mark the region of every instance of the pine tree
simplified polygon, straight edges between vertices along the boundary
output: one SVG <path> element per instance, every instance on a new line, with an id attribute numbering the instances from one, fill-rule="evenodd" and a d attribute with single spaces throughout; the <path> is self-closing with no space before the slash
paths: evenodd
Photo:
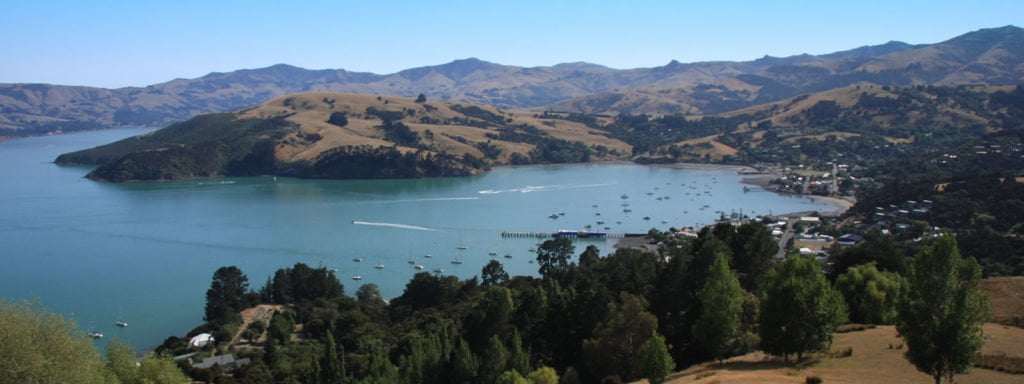
<path id="1" fill-rule="evenodd" d="M 511 344 L 511 348 L 508 361 L 508 368 L 516 371 L 521 375 L 527 375 L 531 370 L 530 359 L 530 355 L 529 351 L 523 348 L 521 338 L 518 330 L 513 330 L 513 334 Z"/>
<path id="2" fill-rule="evenodd" d="M 979 264 L 973 259 L 961 259 L 955 239 L 946 235 L 917 254 L 909 274 L 907 291 L 898 305 L 897 329 L 906 341 L 908 349 L 905 356 L 919 370 L 932 376 L 936 384 L 940 384 L 944 376 L 951 383 L 955 374 L 966 372 L 983 345 L 982 326 L 989 313 L 987 297 L 976 289 L 981 273 Z"/>
<path id="3" fill-rule="evenodd" d="M 340 383 L 344 382 L 346 376 L 344 362 L 339 357 L 335 340 L 332 332 L 328 329 L 325 336 L 325 341 L 324 352 L 319 362 L 320 377 L 322 383 Z"/>
<path id="4" fill-rule="evenodd" d="M 480 369 L 480 378 L 482 382 L 492 382 L 496 380 L 498 376 L 506 370 L 506 366 L 509 359 L 509 354 L 506 348 L 500 339 L 495 334 L 488 340 L 488 345 L 482 358 Z"/>
<path id="5" fill-rule="evenodd" d="M 452 383 L 461 384 L 474 383 L 479 367 L 479 363 L 477 358 L 470 349 L 468 343 L 463 339 L 459 339 L 452 356 Z"/>
<path id="6" fill-rule="evenodd" d="M 675 367 L 675 363 L 670 355 L 664 339 L 661 335 L 654 334 L 642 346 L 640 352 L 640 357 L 641 361 L 640 365 L 641 375 L 645 378 L 652 384 L 658 384 L 662 383 Z"/>
<path id="7" fill-rule="evenodd" d="M 708 271 L 705 284 L 700 293 L 700 300 L 703 313 L 693 329 L 694 339 L 716 359 L 720 361 L 734 351 L 737 344 L 742 335 L 741 318 L 743 311 L 743 291 L 736 276 L 730 268 L 725 254 L 719 253 Z"/>

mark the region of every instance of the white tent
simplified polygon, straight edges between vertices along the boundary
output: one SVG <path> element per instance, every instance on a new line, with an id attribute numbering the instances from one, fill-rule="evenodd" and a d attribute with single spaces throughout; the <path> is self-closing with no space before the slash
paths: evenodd
<path id="1" fill-rule="evenodd" d="M 189 348 L 200 348 L 204 347 L 209 344 L 213 343 L 215 341 L 213 336 L 209 333 L 202 333 L 197 335 L 190 339 L 189 344 Z"/>

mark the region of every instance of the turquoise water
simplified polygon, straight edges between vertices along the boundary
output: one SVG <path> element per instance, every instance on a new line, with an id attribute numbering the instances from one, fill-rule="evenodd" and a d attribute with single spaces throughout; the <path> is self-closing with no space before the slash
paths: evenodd
<path id="1" fill-rule="evenodd" d="M 833 207 L 802 198 L 774 194 L 755 188 L 745 194 L 740 176 L 729 170 L 691 170 L 612 164 L 501 168 L 480 176 L 465 178 L 406 180 L 305 180 L 267 177 L 158 183 L 108 184 L 83 179 L 89 168 L 58 166 L 50 163 L 57 155 L 146 132 L 142 130 L 111 130 L 0 142 L 0 298 L 34 300 L 58 312 L 73 316 L 83 329 L 96 329 L 143 349 L 153 347 L 170 335 L 182 335 L 201 321 L 206 288 L 216 267 L 235 264 L 248 274 L 251 286 L 258 289 L 274 270 L 301 262 L 335 268 L 350 294 L 362 283 L 376 283 L 386 297 L 398 296 L 415 271 L 408 261 L 414 259 L 429 271 L 438 268 L 464 278 L 476 275 L 495 253 L 510 274 L 536 274 L 536 265 L 528 262 L 537 239 L 500 237 L 502 231 L 549 231 L 610 226 L 609 232 L 646 232 L 649 228 L 706 224 L 718 217 L 717 210 L 760 214 L 829 209 Z M 612 242 L 590 240 L 577 245 L 579 251 L 589 243 L 610 251 Z M 126 329 L 112 325 L 119 317 L 130 324 Z M 555 220 L 547 217 L 560 211 L 566 214 Z M 364 276 L 360 282 L 350 279 L 355 274 Z M 449 263 L 458 256 L 465 264 Z M 456 250 L 461 241 L 468 249 Z"/>

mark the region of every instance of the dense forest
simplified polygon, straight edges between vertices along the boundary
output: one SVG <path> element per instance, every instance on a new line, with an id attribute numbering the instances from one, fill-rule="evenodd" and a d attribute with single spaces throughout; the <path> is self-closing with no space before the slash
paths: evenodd
<path id="1" fill-rule="evenodd" d="M 810 257 L 793 255 L 783 260 L 774 260 L 778 247 L 763 224 L 757 222 L 736 226 L 726 223 L 706 228 L 694 239 L 652 230 L 650 236 L 661 244 L 658 253 L 624 248 L 603 256 L 591 245 L 577 255 L 574 243 L 564 238 L 545 241 L 537 251 L 538 276 L 508 276 L 498 260 L 492 260 L 477 277 L 466 279 L 426 273 L 415 274 L 401 295 L 386 301 L 373 283 L 360 286 L 351 297 L 332 271 L 300 264 L 278 270 L 260 289 L 251 289 L 246 275 L 235 266 L 217 269 L 207 295 L 206 323 L 186 336 L 211 331 L 217 340 L 228 340 L 241 331 L 246 347 L 234 346 L 233 353 L 251 358 L 252 363 L 229 374 L 216 370 L 182 367 L 195 379 L 220 383 L 304 382 L 309 383 L 616 383 L 646 378 L 657 384 L 675 370 L 699 362 L 737 355 L 759 349 L 795 362 L 829 347 L 834 329 L 850 320 L 890 325 L 898 320 L 896 302 L 907 282 L 899 273 L 873 263 L 855 266 L 831 281 L 821 274 L 822 264 Z M 281 306 L 267 323 L 256 322 L 243 330 L 239 310 L 258 304 Z M 187 338 L 170 337 L 157 352 L 176 355 L 188 352 Z M 200 357 L 227 351 L 228 343 L 200 351 Z M 960 262 L 955 253 L 948 253 L 947 262 Z"/>

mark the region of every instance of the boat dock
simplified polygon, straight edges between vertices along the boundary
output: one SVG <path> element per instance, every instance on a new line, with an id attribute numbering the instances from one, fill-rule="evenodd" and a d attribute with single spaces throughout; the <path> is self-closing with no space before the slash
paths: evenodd
<path id="1" fill-rule="evenodd" d="M 501 237 L 526 237 L 543 239 L 544 238 L 568 238 L 591 239 L 619 238 L 630 237 L 643 237 L 647 234 L 614 233 L 568 230 L 560 230 L 556 232 L 542 232 L 520 231 L 505 231 L 501 232 Z"/>

